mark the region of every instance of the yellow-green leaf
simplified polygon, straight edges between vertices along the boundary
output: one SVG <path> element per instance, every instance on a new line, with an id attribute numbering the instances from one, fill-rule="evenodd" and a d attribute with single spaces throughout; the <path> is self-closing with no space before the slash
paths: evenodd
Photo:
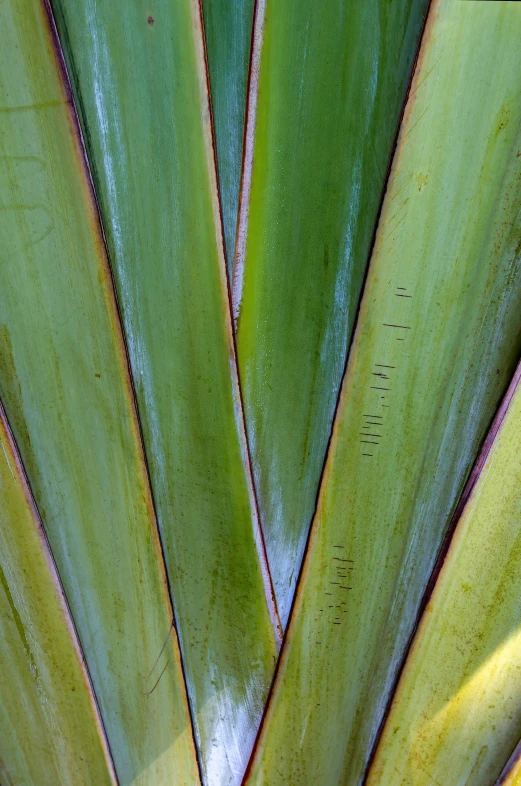
<path id="1" fill-rule="evenodd" d="M 515 748 L 496 783 L 495 786 L 519 786 L 521 783 L 521 740 Z"/>
<path id="2" fill-rule="evenodd" d="M 0 390 L 57 563 L 95 689 L 121 785 L 197 784 L 198 777 L 192 734 L 164 570 L 108 263 L 73 112 L 44 5 L 32 0 L 8 0 L 0 8 Z"/>
<path id="3" fill-rule="evenodd" d="M 0 777 L 3 786 L 22 784 L 29 786 L 116 786 L 116 781 L 94 698 L 73 627 L 49 548 L 3 411 L 0 404 Z"/>
<path id="4" fill-rule="evenodd" d="M 521 611 L 519 601 L 521 593 L 521 390 L 518 386 L 475 486 L 459 521 L 434 591 L 429 601 L 401 678 L 368 781 L 368 786 L 421 786 L 461 784 L 488 786 L 495 781 L 521 735 Z"/>
<path id="5" fill-rule="evenodd" d="M 320 476 L 388 166 L 427 4 L 426 0 L 341 0 L 337 2 L 259 0 L 257 7 L 247 125 L 244 174 L 234 276 L 234 307 L 237 317 L 238 358 L 253 465 L 268 553 L 282 624 L 287 621 L 315 503 Z"/>
<path id="6" fill-rule="evenodd" d="M 517 3 L 440 1 L 432 6 L 400 134 L 343 389 L 307 557 L 273 695 L 250 778 L 249 784 L 284 784 L 339 783 L 349 786 L 360 783 L 446 527 L 480 444 L 521 351 L 521 9 Z"/>
<path id="7" fill-rule="evenodd" d="M 122 0 L 56 0 L 57 20 L 77 98 L 119 294 L 154 495 L 171 584 L 185 669 L 206 780 L 211 784 L 238 784 L 249 755 L 273 672 L 277 648 L 271 611 L 275 614 L 262 561 L 262 547 L 245 460 L 246 449 L 241 418 L 216 185 L 199 3 L 194 0 L 160 0 L 128 4 Z"/>

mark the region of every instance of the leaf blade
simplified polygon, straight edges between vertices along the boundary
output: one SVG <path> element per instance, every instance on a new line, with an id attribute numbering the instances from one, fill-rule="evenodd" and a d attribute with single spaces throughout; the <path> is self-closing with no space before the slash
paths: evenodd
<path id="1" fill-rule="evenodd" d="M 520 19 L 513 5 L 435 3 L 431 10 L 397 148 L 370 267 L 307 557 L 272 699 L 248 783 L 261 783 L 263 770 L 272 783 L 307 783 L 319 778 L 347 784 L 360 783 L 444 533 L 477 450 L 519 353 L 521 336 L 518 321 L 521 293 L 519 282 L 519 130 L 521 123 L 521 98 L 518 84 Z"/>
<path id="2" fill-rule="evenodd" d="M 448 553 L 413 644 L 368 779 L 368 784 L 412 782 L 416 784 L 471 779 L 477 786 L 495 781 L 521 732 L 516 686 L 521 660 L 519 637 L 518 585 L 516 567 L 519 561 L 519 513 L 521 502 L 519 492 L 519 426 L 521 421 L 520 370 L 518 369 L 506 402 L 507 408 L 478 478 L 456 528 Z"/>
<path id="3" fill-rule="evenodd" d="M 111 278 L 76 121 L 52 29 L 43 4 L 17 0 L 2 6 L 2 65 L 1 100 L 3 209 L 0 214 L 2 239 L 1 262 L 0 390 L 60 572 L 90 671 L 121 783 L 157 783 L 174 776 L 187 785 L 197 783 L 197 766 L 170 605 Z M 169 665 L 158 690 L 150 691 L 166 661 Z"/>
<path id="4" fill-rule="evenodd" d="M 231 280 L 235 245 L 235 238 L 238 210 L 246 98 L 254 0 L 234 0 L 228 3 L 221 0 L 203 0 L 204 25 L 211 91 L 221 199 L 228 273 Z"/>
<path id="5" fill-rule="evenodd" d="M 148 6 L 75 0 L 55 3 L 58 26 L 75 87 L 122 311 L 154 497 L 172 590 L 185 671 L 205 778 L 210 783 L 239 783 L 253 743 L 276 658 L 275 612 L 262 559 L 261 540 L 248 473 L 221 232 L 199 5 L 193 0 L 158 2 L 150 14 Z"/>
<path id="6" fill-rule="evenodd" d="M 245 157 L 233 287 L 239 366 L 244 394 L 246 419 L 261 514 L 282 623 L 286 624 L 312 515 L 344 366 L 394 140 L 427 4 L 408 0 L 392 7 L 380 2 L 318 5 L 311 2 L 275 3 L 262 0 L 257 7 L 250 82 Z"/>
<path id="7" fill-rule="evenodd" d="M 0 405 L 0 582 L 0 625 L 1 635 L 0 658 L 0 773 L 3 783 L 54 784 L 85 784 L 93 782 L 114 786 L 117 782 L 91 686 L 83 666 L 81 653 L 52 558 L 3 410 Z"/>

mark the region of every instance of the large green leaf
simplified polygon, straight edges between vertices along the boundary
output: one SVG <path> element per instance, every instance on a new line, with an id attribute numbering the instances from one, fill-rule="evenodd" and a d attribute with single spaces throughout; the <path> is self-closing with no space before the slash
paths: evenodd
<path id="1" fill-rule="evenodd" d="M 254 0 L 202 0 L 211 91 L 224 232 L 229 275 L 231 276 L 234 253 L 239 196 L 249 58 L 253 19 Z"/>
<path id="2" fill-rule="evenodd" d="M 234 308 L 237 314 L 238 356 L 254 470 L 269 559 L 282 622 L 287 620 L 313 510 L 345 360 L 396 130 L 428 0 L 359 0 L 319 3 L 314 0 L 260 0 L 257 9 L 237 257 L 234 272 Z"/>
<path id="3" fill-rule="evenodd" d="M 75 87 L 116 280 L 135 383 L 153 489 L 178 622 L 182 652 L 205 775 L 210 784 L 237 784 L 248 758 L 271 679 L 277 651 L 266 572 L 262 570 L 262 548 L 245 461 L 246 450 L 239 401 L 211 139 L 210 119 L 199 5 L 195 0 L 157 0 L 153 7 L 143 0 L 130 5 L 122 0 L 56 0 L 57 21 Z"/>
<path id="4" fill-rule="evenodd" d="M 444 533 L 473 460 L 521 350 L 521 36 L 521 9 L 517 3 L 441 1 L 432 7 L 402 127 L 369 272 L 298 595 L 271 702 L 249 783 L 254 784 L 359 784 Z"/>
<path id="5" fill-rule="evenodd" d="M 519 600 L 521 593 L 521 387 L 518 387 L 470 498 L 459 521 L 433 594 L 429 601 L 399 684 L 368 781 L 368 786 L 428 786 L 432 784 L 488 786 L 495 781 L 521 735 L 521 612 Z"/>
<path id="6" fill-rule="evenodd" d="M 132 784 L 197 784 L 198 775 L 176 637 L 172 627 L 172 615 L 110 274 L 73 112 L 43 4 L 29 0 L 11 0 L 1 5 L 0 21 L 0 393 L 21 452 L 73 614 L 102 713 L 121 786 Z"/>
<path id="7" fill-rule="evenodd" d="M 0 404 L 0 778 L 3 786 L 22 784 L 29 786 L 108 786 L 117 784 L 91 689 L 55 568 L 3 411 Z"/>

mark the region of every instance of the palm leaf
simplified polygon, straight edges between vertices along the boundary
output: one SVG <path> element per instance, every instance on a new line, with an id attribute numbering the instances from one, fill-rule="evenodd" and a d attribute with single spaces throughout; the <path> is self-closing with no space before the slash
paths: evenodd
<path id="1" fill-rule="evenodd" d="M 254 8 L 254 0 L 202 0 L 214 123 L 224 232 L 229 274 L 231 277 L 234 254 L 240 183 L 248 68 Z"/>
<path id="2" fill-rule="evenodd" d="M 116 785 L 112 764 L 89 681 L 83 665 L 73 626 L 47 543 L 3 410 L 0 405 L 0 693 L 2 700 L 0 711 L 0 777 L 4 786 L 14 783 L 38 783 L 42 786 L 84 782 L 91 776 L 99 786 Z M 38 745 L 28 746 L 27 740 L 38 740 Z"/>
<path id="3" fill-rule="evenodd" d="M 237 319 L 238 354 L 254 470 L 269 557 L 282 623 L 287 621 L 314 505 L 339 387 L 390 156 L 426 6 L 425 0 L 409 0 L 396 4 L 373 0 L 363 3 L 263 2 L 257 7 L 237 256 L 234 272 L 234 307 Z"/>
<path id="4" fill-rule="evenodd" d="M 516 786 L 521 772 L 518 629 L 519 451 L 521 318 L 521 4 L 440 0 L 342 0 L 326 3 L 256 0 L 136 0 L 5 0 L 0 15 L 0 400 L 0 549 L 0 781 L 3 786 L 167 786 L 434 786 Z M 228 280 L 233 256 L 234 318 L 232 326 Z"/>
<path id="5" fill-rule="evenodd" d="M 120 783 L 160 784 L 167 778 L 185 784 L 197 783 L 197 771 L 185 693 L 164 572 L 108 265 L 67 87 L 55 49 L 53 32 L 42 5 L 26 0 L 14 0 L 1 6 L 1 84 L 2 190 L 0 280 L 1 341 L 0 348 L 0 390 L 52 548 L 75 621 L 106 729 Z"/>
<path id="6" fill-rule="evenodd" d="M 247 762 L 270 683 L 276 655 L 275 610 L 263 559 L 262 544 L 249 477 L 235 364 L 217 196 L 199 6 L 191 0 L 157 2 L 151 13 L 146 3 L 103 2 L 74 0 L 56 3 L 57 20 L 76 91 L 115 276 L 143 428 L 145 447 L 177 619 L 184 665 L 204 772 L 209 783 L 236 783 Z"/>
<path id="7" fill-rule="evenodd" d="M 521 719 L 519 715 L 521 655 L 519 595 L 521 591 L 521 543 L 519 525 L 521 514 L 521 409 L 520 367 L 506 401 L 507 412 L 457 527 L 434 592 L 430 599 L 404 670 L 368 781 L 368 786 L 400 784 L 469 783 L 486 786 L 494 782 L 521 735 Z"/>
<path id="8" fill-rule="evenodd" d="M 521 84 L 521 16 L 512 4 L 483 3 L 481 7 L 441 0 L 431 10 L 395 156 L 348 367 L 300 587 L 269 710 L 249 783 L 360 783 L 441 542 L 472 463 L 521 350 L 520 174 Z"/>

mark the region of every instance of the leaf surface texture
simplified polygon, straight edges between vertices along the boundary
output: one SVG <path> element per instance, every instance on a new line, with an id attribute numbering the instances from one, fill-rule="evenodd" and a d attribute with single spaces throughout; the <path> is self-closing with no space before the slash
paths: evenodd
<path id="1" fill-rule="evenodd" d="M 521 263 L 521 173 L 520 138 L 521 116 L 521 15 L 513 3 L 455 3 L 445 0 L 432 5 L 395 155 L 342 394 L 301 583 L 270 707 L 248 784 L 340 783 L 349 786 L 360 783 L 440 545 L 462 488 L 521 350 Z"/>

